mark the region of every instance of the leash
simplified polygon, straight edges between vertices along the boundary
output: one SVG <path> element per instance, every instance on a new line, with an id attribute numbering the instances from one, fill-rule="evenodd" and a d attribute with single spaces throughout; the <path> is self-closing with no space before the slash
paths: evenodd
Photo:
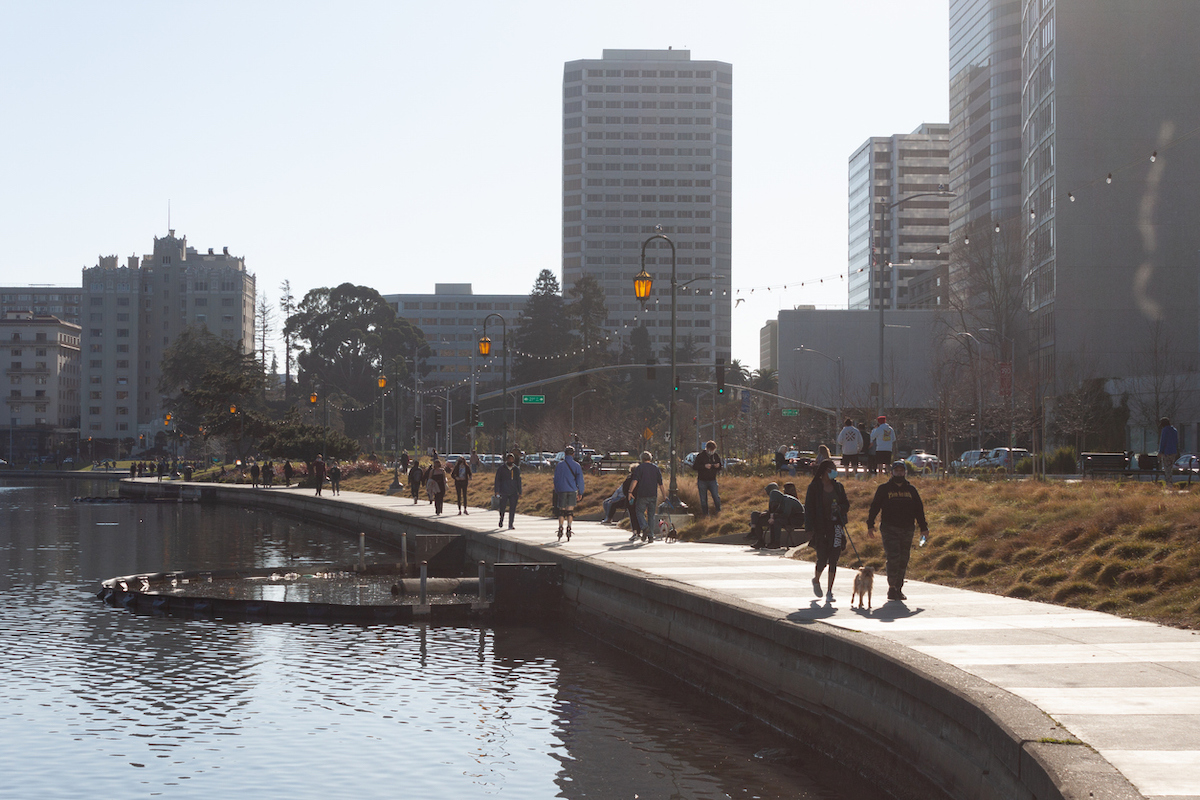
<path id="1" fill-rule="evenodd" d="M 861 569 L 863 565 L 863 561 L 857 550 L 856 546 L 853 541 L 849 534 L 847 529 L 844 534 L 848 542 L 850 542 L 851 546 L 854 551 L 855 555 L 858 560 L 858 568 Z"/>

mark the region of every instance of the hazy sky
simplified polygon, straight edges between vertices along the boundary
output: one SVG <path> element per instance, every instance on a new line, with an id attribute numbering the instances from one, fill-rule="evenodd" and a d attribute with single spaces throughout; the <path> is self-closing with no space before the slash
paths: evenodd
<path id="1" fill-rule="evenodd" d="M 758 367 L 758 329 L 781 308 L 797 305 L 844 306 L 846 256 L 847 158 L 867 137 L 911 131 L 922 122 L 948 122 L 947 0 L 851 0 L 566 2 L 562 0 L 423 2 L 72 2 L 5 0 L 0 4 L 0 283 L 79 285 L 81 268 L 95 266 L 99 255 L 142 255 L 170 225 L 199 250 L 228 246 L 257 277 L 259 293 L 275 303 L 286 278 L 296 294 L 349 280 L 387 292 L 432 292 L 434 282 L 471 282 L 476 292 L 528 292 L 541 268 L 560 274 L 561 86 L 564 61 L 601 56 L 603 49 L 691 49 L 693 58 L 728 61 L 734 67 L 733 286 L 749 299 L 733 311 L 733 356 Z M 797 286 L 824 277 L 824 285 Z"/>

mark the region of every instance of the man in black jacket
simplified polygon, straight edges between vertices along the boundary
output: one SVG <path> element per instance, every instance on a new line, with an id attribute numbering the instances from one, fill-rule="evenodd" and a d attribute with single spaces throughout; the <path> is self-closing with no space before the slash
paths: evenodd
<path id="1" fill-rule="evenodd" d="M 906 599 L 902 589 L 911 551 L 915 527 L 919 525 L 923 537 L 929 533 L 921 499 L 917 490 L 906 478 L 906 465 L 904 461 L 894 461 L 891 466 L 892 476 L 889 481 L 879 486 L 870 507 L 867 523 L 868 537 L 874 537 L 875 517 L 882 512 L 880 534 L 886 557 L 886 569 L 889 587 L 887 599 L 899 601 Z"/>
<path id="2" fill-rule="evenodd" d="M 508 529 L 513 529 L 515 513 L 518 499 L 522 493 L 522 482 L 520 468 L 516 463 L 514 453 L 505 453 L 505 463 L 496 470 L 494 481 L 494 493 L 498 498 L 499 521 L 498 526 L 503 528 L 505 512 L 508 511 Z"/>
<path id="3" fill-rule="evenodd" d="M 790 534 L 804 525 L 804 507 L 796 496 L 795 484 L 787 483 L 783 492 L 776 483 L 772 482 L 765 489 L 769 499 L 767 511 L 751 513 L 751 537 L 755 539 L 752 545 L 753 549 L 778 549 L 781 545 L 781 535 L 785 529 Z M 769 544 L 766 537 L 769 530 Z"/>
<path id="4" fill-rule="evenodd" d="M 693 467 L 697 473 L 697 489 L 699 497 L 701 515 L 708 515 L 708 496 L 711 492 L 713 504 L 713 515 L 719 515 L 721 507 L 718 484 L 718 474 L 723 468 L 722 460 L 716 452 L 716 445 L 715 441 L 708 441 L 704 450 L 696 455 L 693 462 Z"/>

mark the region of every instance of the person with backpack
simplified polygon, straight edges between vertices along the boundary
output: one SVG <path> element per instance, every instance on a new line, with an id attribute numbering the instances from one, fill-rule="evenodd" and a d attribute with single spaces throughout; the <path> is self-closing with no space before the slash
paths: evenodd
<path id="1" fill-rule="evenodd" d="M 564 457 L 556 466 L 554 476 L 553 503 L 558 521 L 557 539 L 561 540 L 564 534 L 563 519 L 566 518 L 566 538 L 569 543 L 572 533 L 572 525 L 575 506 L 584 495 L 584 480 L 582 468 L 574 458 L 575 450 L 573 446 L 567 446 L 564 451 Z"/>

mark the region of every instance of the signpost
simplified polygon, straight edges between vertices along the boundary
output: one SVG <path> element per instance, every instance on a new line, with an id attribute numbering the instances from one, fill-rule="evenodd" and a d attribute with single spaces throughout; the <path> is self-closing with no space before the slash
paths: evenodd
<path id="1" fill-rule="evenodd" d="M 782 416 L 789 417 L 795 417 L 799 415 L 799 409 L 791 408 L 783 408 L 782 411 Z"/>
<path id="2" fill-rule="evenodd" d="M 522 400 L 523 404 L 545 404 L 545 395 L 523 395 Z"/>

